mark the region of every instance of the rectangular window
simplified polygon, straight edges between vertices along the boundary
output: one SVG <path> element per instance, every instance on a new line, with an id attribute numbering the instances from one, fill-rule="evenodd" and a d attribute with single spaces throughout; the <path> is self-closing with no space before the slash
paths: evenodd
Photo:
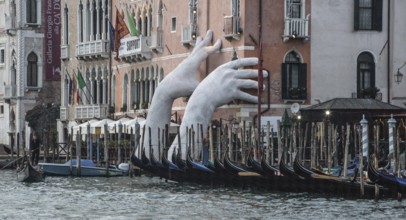
<path id="1" fill-rule="evenodd" d="M 5 62 L 5 49 L 4 48 L 0 48 L 0 64 L 4 64 Z"/>
<path id="2" fill-rule="evenodd" d="M 307 63 L 282 63 L 282 99 L 290 100 L 303 100 L 307 98 L 307 88 L 306 84 L 307 78 Z"/>
<path id="3" fill-rule="evenodd" d="M 286 5 L 286 17 L 289 18 L 303 18 L 302 15 L 302 9 L 303 5 L 302 0 L 287 0 Z"/>
<path id="4" fill-rule="evenodd" d="M 176 32 L 176 17 L 172 17 L 171 20 L 171 32 Z"/>
<path id="5" fill-rule="evenodd" d="M 3 116 L 4 114 L 4 105 L 0 105 L 0 116 Z"/>
<path id="6" fill-rule="evenodd" d="M 27 9 L 26 7 L 27 15 L 27 23 L 32 24 L 36 24 L 37 22 L 37 0 L 27 0 L 27 5 L 26 3 Z"/>
<path id="7" fill-rule="evenodd" d="M 381 31 L 382 29 L 382 0 L 354 0 L 354 29 L 357 30 L 374 30 Z"/>

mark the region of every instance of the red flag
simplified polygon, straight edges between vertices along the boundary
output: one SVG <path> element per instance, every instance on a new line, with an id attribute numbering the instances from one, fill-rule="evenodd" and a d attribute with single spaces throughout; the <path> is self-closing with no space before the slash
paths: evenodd
<path id="1" fill-rule="evenodd" d="M 122 16 L 118 10 L 117 8 L 116 11 L 116 18 L 115 37 L 115 42 L 114 46 L 116 54 L 116 59 L 118 56 L 118 50 L 120 46 L 120 39 L 129 34 L 129 30 L 126 24 L 125 24 L 123 16 Z"/>

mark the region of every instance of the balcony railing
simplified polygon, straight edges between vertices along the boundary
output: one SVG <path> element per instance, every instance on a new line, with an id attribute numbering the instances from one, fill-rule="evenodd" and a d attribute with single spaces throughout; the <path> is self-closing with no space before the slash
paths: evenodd
<path id="1" fill-rule="evenodd" d="M 66 107 L 60 107 L 60 119 L 61 121 L 65 121 L 69 119 L 69 109 Z"/>
<path id="2" fill-rule="evenodd" d="M 61 59 L 68 59 L 69 57 L 69 45 L 61 45 Z"/>
<path id="3" fill-rule="evenodd" d="M 13 16 L 5 15 L 5 29 L 8 34 L 15 34 L 16 24 L 16 18 Z"/>
<path id="4" fill-rule="evenodd" d="M 5 85 L 4 98 L 6 99 L 10 99 L 16 97 L 16 85 Z"/>
<path id="5" fill-rule="evenodd" d="M 98 40 L 96 41 L 82 42 L 76 45 L 76 55 L 78 59 L 92 59 L 100 57 L 107 58 L 109 57 L 110 49 L 110 44 L 108 40 Z"/>
<path id="6" fill-rule="evenodd" d="M 286 18 L 285 20 L 285 24 L 283 37 L 284 41 L 286 41 L 290 38 L 298 38 L 307 39 L 310 37 L 308 33 L 308 15 L 306 19 L 292 18 Z"/>
<path id="7" fill-rule="evenodd" d="M 195 26 L 196 25 L 190 24 L 186 25 L 182 25 L 181 30 L 181 43 L 185 45 L 193 45 L 196 37 Z"/>
<path id="8" fill-rule="evenodd" d="M 153 31 L 151 34 L 151 43 L 150 47 L 152 50 L 161 51 L 162 49 L 162 30 L 158 29 L 157 31 Z"/>
<path id="9" fill-rule="evenodd" d="M 119 56 L 118 57 L 122 60 L 126 61 L 127 62 L 137 62 L 145 60 L 150 60 L 151 58 L 151 49 L 149 45 L 151 39 L 150 37 L 142 36 L 131 36 L 133 37 L 128 37 L 120 40 Z"/>
<path id="10" fill-rule="evenodd" d="M 225 37 L 228 38 L 233 38 L 238 39 L 240 34 L 240 20 L 238 16 L 225 16 L 224 19 L 224 29 Z"/>
<path id="11" fill-rule="evenodd" d="M 100 118 L 106 118 L 108 115 L 108 105 L 80 105 L 75 107 L 75 119 L 81 119 Z"/>

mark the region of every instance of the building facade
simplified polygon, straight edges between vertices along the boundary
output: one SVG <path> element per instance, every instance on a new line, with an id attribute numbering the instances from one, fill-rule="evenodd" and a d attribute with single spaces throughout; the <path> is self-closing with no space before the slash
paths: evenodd
<path id="1" fill-rule="evenodd" d="M 149 105 L 155 90 L 161 80 L 183 61 L 192 52 L 197 36 L 205 37 L 207 30 L 213 30 L 213 40 L 222 39 L 222 46 L 220 51 L 208 57 L 201 65 L 196 76 L 201 81 L 217 67 L 235 58 L 252 57 L 259 57 L 260 45 L 262 45 L 263 68 L 270 72 L 269 82 L 265 79 L 266 90 L 262 93 L 264 120 L 276 120 L 281 118 L 283 110 L 295 102 L 305 104 L 309 103 L 310 85 L 310 0 L 260 1 L 238 0 L 223 1 L 195 0 L 178 0 L 175 4 L 168 0 L 109 1 L 105 0 L 85 1 L 60 1 L 64 7 L 62 19 L 62 42 L 61 50 L 63 83 L 60 130 L 69 129 L 69 125 L 95 118 L 147 115 Z M 223 119 L 239 123 L 243 121 L 252 122 L 257 114 L 257 105 L 235 101 L 221 107 L 215 112 L 213 120 Z M 121 30 L 117 22 L 121 18 L 129 29 L 128 34 L 122 37 L 114 49 L 108 46 L 114 35 L 110 35 L 109 21 L 116 32 Z M 187 101 L 186 97 L 175 101 L 172 110 L 173 120 L 180 123 Z M 78 71 L 82 74 L 87 86 L 73 92 L 71 82 L 77 81 Z M 271 108 L 266 111 L 268 100 Z"/>
<path id="2" fill-rule="evenodd" d="M 406 19 L 401 10 L 406 7 L 406 2 L 397 0 L 392 1 L 372 0 L 340 1 L 331 1 L 313 0 L 312 9 L 312 41 L 311 48 L 312 76 L 311 81 L 312 89 L 310 103 L 317 103 L 317 101 L 326 101 L 336 97 L 359 98 L 375 98 L 393 104 L 404 107 L 406 92 L 406 83 L 395 83 L 394 76 L 405 62 L 404 43 L 403 36 L 405 29 L 401 21 Z M 380 91 L 375 90 L 369 88 L 376 88 Z"/>
<path id="3" fill-rule="evenodd" d="M 58 1 L 52 1 L 52 4 L 44 1 L 34 0 L 1 0 L 0 5 L 0 82 L 0 122 L 3 126 L 0 129 L 0 144 L 8 145 L 20 150 L 28 140 L 31 131 L 27 125 L 25 117 L 28 111 L 39 105 L 51 103 L 58 104 L 60 89 L 59 85 L 60 71 L 58 64 L 59 59 L 59 54 L 53 54 L 54 48 L 59 48 L 58 7 Z M 51 28 L 48 32 L 45 28 Z"/>

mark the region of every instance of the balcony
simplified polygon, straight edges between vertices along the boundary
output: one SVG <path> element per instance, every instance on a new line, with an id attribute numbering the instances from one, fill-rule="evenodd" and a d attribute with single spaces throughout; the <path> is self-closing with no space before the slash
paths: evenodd
<path id="1" fill-rule="evenodd" d="M 80 106 L 75 106 L 75 119 L 82 119 L 101 118 L 106 118 L 108 115 L 108 105 L 78 105 Z"/>
<path id="2" fill-rule="evenodd" d="M 286 93 L 284 93 L 282 98 L 283 98 L 285 103 L 294 102 L 303 102 L 307 99 L 307 95 L 306 88 L 304 87 L 292 87 L 288 89 L 287 88 Z"/>
<path id="3" fill-rule="evenodd" d="M 140 36 L 131 36 L 133 37 L 128 37 L 120 40 L 119 56 L 118 56 L 122 61 L 129 62 L 140 62 L 146 60 L 150 60 L 151 58 L 151 49 L 149 45 L 151 39 L 150 37 Z"/>
<path id="4" fill-rule="evenodd" d="M 195 25 L 191 24 L 189 24 L 185 26 L 182 25 L 181 30 L 181 43 L 185 46 L 190 46 L 194 45 L 195 40 L 196 36 L 196 30 Z"/>
<path id="5" fill-rule="evenodd" d="M 158 52 L 162 52 L 162 29 L 161 31 L 159 27 L 158 30 L 151 33 L 151 45 L 150 47 L 153 51 Z"/>
<path id="6" fill-rule="evenodd" d="M 7 33 L 7 34 L 11 35 L 15 35 L 16 33 L 16 17 L 12 16 L 5 15 L 5 29 Z"/>
<path id="7" fill-rule="evenodd" d="M 5 85 L 4 98 L 4 99 L 8 100 L 7 99 L 15 98 L 17 94 L 16 93 L 16 85 Z"/>
<path id="8" fill-rule="evenodd" d="M 291 18 L 286 18 L 285 21 L 285 25 L 283 37 L 283 41 L 285 42 L 290 39 L 294 39 L 296 38 L 306 40 L 308 40 L 310 37 L 308 33 L 308 27 L 309 21 L 308 19 L 309 15 L 305 18 L 307 19 Z"/>
<path id="9" fill-rule="evenodd" d="M 60 120 L 63 121 L 67 121 L 69 118 L 69 109 L 66 107 L 62 107 L 61 105 L 60 110 Z"/>
<path id="10" fill-rule="evenodd" d="M 103 58 L 107 58 L 109 57 L 110 49 L 110 44 L 108 40 L 98 40 L 96 41 L 82 42 L 77 45 L 76 46 L 76 57 L 79 59 L 83 60 L 87 60 L 94 59 L 102 57 Z"/>
<path id="11" fill-rule="evenodd" d="M 224 28 L 225 38 L 228 39 L 234 39 L 238 40 L 240 37 L 241 32 L 239 18 L 238 16 L 225 16 L 224 19 Z"/>
<path id="12" fill-rule="evenodd" d="M 69 59 L 69 45 L 61 45 L 61 59 Z"/>

